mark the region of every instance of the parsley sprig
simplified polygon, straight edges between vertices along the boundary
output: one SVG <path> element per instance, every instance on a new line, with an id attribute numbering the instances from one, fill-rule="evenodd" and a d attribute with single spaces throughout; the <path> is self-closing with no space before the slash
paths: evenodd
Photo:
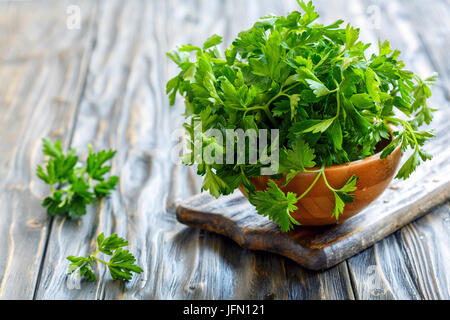
<path id="1" fill-rule="evenodd" d="M 117 236 L 117 234 L 113 234 L 109 237 L 105 238 L 104 233 L 101 233 L 97 238 L 97 242 L 98 248 L 93 254 L 89 254 L 84 257 L 82 256 L 68 256 L 67 258 L 71 263 L 68 270 L 68 275 L 78 271 L 78 276 L 81 277 L 91 282 L 97 279 L 94 269 L 94 264 L 98 262 L 107 266 L 113 279 L 116 280 L 131 280 L 133 272 L 138 274 L 144 271 L 135 263 L 136 259 L 129 251 L 122 248 L 128 245 L 128 242 L 124 239 Z M 100 252 L 111 257 L 109 261 L 102 260 L 97 256 Z"/>
<path id="2" fill-rule="evenodd" d="M 326 179 L 324 167 L 363 159 L 374 154 L 382 140 L 391 140 L 380 156 L 384 159 L 400 146 L 403 151 L 414 150 L 398 172 L 397 178 L 407 179 L 420 163 L 432 158 L 423 148 L 424 143 L 433 137 L 432 131 L 419 129 L 422 125 L 431 123 L 434 109 L 428 106 L 427 100 L 431 95 L 430 85 L 436 81 L 436 75 L 424 80 L 405 68 L 405 64 L 399 58 L 400 52 L 391 48 L 388 41 L 379 44 L 379 53 L 366 56 L 365 51 L 370 45 L 359 41 L 359 30 L 349 25 L 342 27 L 343 21 L 339 20 L 329 25 L 316 23 L 319 16 L 311 2 L 298 1 L 303 12 L 294 11 L 285 16 L 264 16 L 248 30 L 242 31 L 223 54 L 217 47 L 223 40 L 219 35 L 212 35 L 202 46 L 184 45 L 167 54 L 181 69 L 180 73 L 167 83 L 167 94 L 172 105 L 178 93 L 184 97 L 186 122 L 184 126 L 190 137 L 189 146 L 192 151 L 198 145 L 214 150 L 215 154 L 226 155 L 227 148 L 206 134 L 209 129 L 220 130 L 225 137 L 227 129 L 279 129 L 280 169 L 272 178 L 265 191 L 256 191 L 249 178 L 260 175 L 260 169 L 266 165 L 262 162 L 243 164 L 207 164 L 191 151 L 183 157 L 187 165 L 197 165 L 198 174 L 204 176 L 203 188 L 216 197 L 232 193 L 239 185 L 243 186 L 250 201 L 260 213 L 278 223 L 283 231 L 289 231 L 296 222 L 290 214 L 297 209 L 295 204 L 305 195 L 285 194 L 275 182 L 283 175 L 286 179 L 285 186 L 299 172 L 313 172 L 317 177 L 307 191 L 321 178 L 335 195 L 335 208 L 331 214 L 338 219 L 347 203 L 352 203 L 358 177 L 351 177 L 344 186 L 331 186 Z M 200 120 L 202 124 L 200 142 L 195 139 L 194 132 Z M 253 146 L 248 147 L 248 155 Z"/>
<path id="3" fill-rule="evenodd" d="M 53 143 L 50 139 L 43 138 L 43 152 L 48 158 L 45 168 L 40 165 L 37 168 L 37 176 L 50 186 L 51 191 L 51 195 L 45 198 L 42 205 L 47 208 L 47 213 L 52 216 L 67 213 L 71 218 L 79 217 L 86 214 L 86 209 L 87 205 L 109 194 L 111 190 L 114 190 L 118 180 L 118 176 L 111 176 L 106 179 L 105 174 L 109 172 L 111 167 L 104 164 L 115 156 L 115 151 L 109 150 L 103 150 L 95 154 L 89 144 L 89 153 L 85 167 L 78 162 L 78 157 L 75 149 L 71 148 L 65 155 L 59 139 Z"/>

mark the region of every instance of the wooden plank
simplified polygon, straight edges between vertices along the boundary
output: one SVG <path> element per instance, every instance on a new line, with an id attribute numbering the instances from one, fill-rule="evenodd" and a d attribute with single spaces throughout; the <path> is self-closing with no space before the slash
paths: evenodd
<path id="1" fill-rule="evenodd" d="M 448 297 L 448 277 L 445 273 L 437 274 L 436 270 L 448 269 L 448 260 L 442 257 L 449 257 L 449 247 L 441 244 L 448 242 L 449 228 L 438 227 L 441 213 L 430 215 L 413 224 L 419 231 L 415 233 L 408 233 L 410 240 L 398 236 L 411 226 L 403 229 L 360 254 L 348 260 L 353 285 L 357 299 L 406 299 L 440 297 Z M 403 52 L 401 57 L 405 60 L 407 67 L 422 76 L 430 75 L 435 69 L 418 34 L 414 31 L 414 24 L 404 12 L 409 10 L 408 4 L 397 1 L 357 1 L 351 0 L 343 10 L 339 1 L 328 1 L 327 6 L 333 9 L 336 15 L 340 15 L 360 27 L 363 40 L 374 42 L 379 38 L 389 40 L 394 48 L 399 48 Z M 440 109 L 436 114 L 432 127 L 436 129 L 437 138 L 425 148 L 435 156 L 434 160 L 425 164 L 407 181 L 395 181 L 392 187 L 396 193 L 411 194 L 397 204 L 403 206 L 414 198 L 430 191 L 429 186 L 440 183 L 445 176 L 448 169 L 448 156 L 446 152 L 448 144 L 448 128 L 446 124 L 449 113 L 449 106 L 442 84 L 438 84 L 433 90 L 431 105 Z M 426 242 L 430 255 L 417 255 L 424 247 L 421 242 Z M 384 198 L 380 205 L 391 205 L 395 198 Z M 432 234 L 435 236 L 420 239 L 421 230 L 424 230 L 423 234 Z M 432 293 L 424 291 L 424 288 L 436 289 Z M 431 271 L 432 277 L 424 276 Z M 435 20 L 436 26 L 442 22 Z"/>
<path id="2" fill-rule="evenodd" d="M 1 180 L 0 185 L 0 232 L 2 239 L 0 246 L 0 299 L 32 299 L 37 282 L 41 263 L 45 249 L 51 219 L 46 214 L 40 204 L 43 196 L 48 192 L 48 188 L 35 177 L 36 165 L 42 161 L 41 150 L 41 137 L 59 138 L 68 143 L 71 135 L 78 97 L 81 91 L 86 67 L 86 52 L 89 46 L 89 32 L 91 3 L 83 3 L 82 8 L 86 9 L 80 29 L 69 30 L 66 26 L 66 11 L 69 1 L 46 1 L 41 3 L 31 2 L 12 2 L 0 3 L 0 169 Z"/>
<path id="3" fill-rule="evenodd" d="M 384 240 L 375 245 L 372 249 L 364 251 L 361 255 L 351 259 L 349 263 L 353 278 L 358 299 L 444 299 L 448 300 L 450 296 L 449 284 L 450 278 L 447 271 L 450 259 L 450 251 L 446 245 L 450 239 L 450 206 L 448 202 L 437 208 L 423 218 L 416 221 L 403 228 Z"/>
<path id="4" fill-rule="evenodd" d="M 276 224 L 257 213 L 239 190 L 229 196 L 216 199 L 208 193 L 203 193 L 192 197 L 182 202 L 177 209 L 177 219 L 181 222 L 190 226 L 218 233 L 231 238 L 242 247 L 251 249 L 276 253 L 289 258 L 308 269 L 317 270 L 327 269 L 358 253 L 377 242 L 426 213 L 430 209 L 441 203 L 450 199 L 450 176 L 440 184 L 431 183 L 426 193 L 413 197 L 403 205 L 397 208 L 384 201 L 384 206 L 379 201 L 362 212 L 338 225 L 317 228 L 301 226 L 296 228 L 290 232 L 283 233 Z M 397 201 L 400 194 L 390 190 L 382 196 L 393 198 L 393 202 Z"/>
<path id="5" fill-rule="evenodd" d="M 259 1 L 242 2 L 237 1 L 103 1 L 99 10 L 97 44 L 90 65 L 86 93 L 83 99 L 75 133 L 73 146 L 85 151 L 88 142 L 92 142 L 95 149 L 111 147 L 119 151 L 113 163 L 113 172 L 120 174 L 120 189 L 78 221 L 57 219 L 51 235 L 37 299 L 197 299 L 262 298 L 326 299 L 353 298 L 347 267 L 343 264 L 324 273 L 311 273 L 278 256 L 242 250 L 230 240 L 214 234 L 185 227 L 176 221 L 174 209 L 178 201 L 198 192 L 200 184 L 192 170 L 172 163 L 170 154 L 175 141 L 169 141 L 172 131 L 181 127 L 183 102 L 179 101 L 175 108 L 170 109 L 164 91 L 165 82 L 177 71 L 165 56 L 165 52 L 187 42 L 198 44 L 213 33 L 226 34 L 227 45 L 239 30 L 250 26 L 250 21 L 270 12 L 286 13 L 285 2 Z M 80 284 L 68 282 L 66 256 L 70 254 L 86 254 L 94 245 L 95 236 L 103 231 L 107 234 L 115 232 L 129 240 L 131 251 L 137 254 L 138 262 L 146 270 L 128 283 L 113 282 L 107 273 L 103 272 L 97 282 Z M 289 7 L 296 7 L 296 1 L 289 1 Z"/>
<path id="6" fill-rule="evenodd" d="M 446 94 L 446 98 L 450 101 L 450 64 L 448 63 L 450 60 L 450 3 L 446 0 L 439 0 L 431 2 L 416 0 L 400 0 L 397 6 L 393 8 L 394 17 L 399 15 L 394 10 L 401 11 L 401 15 L 406 15 L 411 24 L 411 28 L 415 31 L 420 39 L 422 44 L 434 67 L 439 74 L 440 83 Z"/>

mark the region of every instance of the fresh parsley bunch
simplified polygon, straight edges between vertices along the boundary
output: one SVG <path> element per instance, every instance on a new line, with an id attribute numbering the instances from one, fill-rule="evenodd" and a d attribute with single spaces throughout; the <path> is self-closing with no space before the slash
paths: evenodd
<path id="1" fill-rule="evenodd" d="M 167 93 L 172 105 L 178 93 L 184 97 L 186 122 L 184 126 L 191 137 L 190 148 L 194 151 L 195 122 L 201 120 L 203 133 L 212 127 L 225 133 L 225 129 L 279 129 L 280 171 L 271 178 L 278 179 L 284 173 L 287 183 L 299 172 L 317 172 L 317 178 L 307 191 L 322 177 L 335 196 L 336 203 L 333 215 L 338 218 L 346 203 L 352 203 L 357 177 L 352 177 L 342 188 L 336 189 L 328 184 L 324 171 L 325 166 L 349 162 L 373 155 L 381 140 L 392 140 L 380 156 L 384 159 L 400 145 L 403 152 L 412 148 L 412 154 L 398 172 L 397 178 L 407 179 L 420 163 L 432 157 L 422 149 L 423 144 L 433 136 L 432 132 L 419 129 L 424 123 L 430 124 L 433 110 L 426 104 L 431 92 L 429 86 L 435 81 L 436 75 L 423 80 L 410 71 L 404 69 L 405 65 L 399 58 L 400 52 L 390 48 L 389 42 L 379 43 L 379 53 L 366 58 L 365 51 L 370 45 L 359 41 L 359 30 L 348 25 L 342 29 L 342 20 L 326 25 L 315 23 L 318 15 L 311 3 L 298 2 L 304 13 L 294 11 L 285 16 L 265 16 L 250 29 L 242 31 L 223 55 L 216 46 L 223 40 L 219 35 L 213 35 L 201 46 L 185 45 L 167 55 L 182 71 L 167 83 Z M 296 222 L 290 214 L 298 208 L 294 205 L 305 195 L 285 194 L 273 181 L 269 182 L 267 190 L 257 192 L 248 178 L 258 176 L 263 164 L 206 164 L 189 153 L 184 160 L 189 165 L 198 164 L 198 174 L 205 176 L 202 188 L 216 197 L 232 193 L 239 185 L 243 186 L 251 203 L 256 206 L 258 212 L 278 223 L 283 231 L 289 230 Z M 199 145 L 209 146 L 219 153 L 226 154 L 226 147 L 203 134 Z M 397 128 L 392 134 L 390 124 Z M 313 167 L 322 168 L 318 170 L 307 169 Z M 191 61 L 194 53 L 196 60 Z"/>
<path id="2" fill-rule="evenodd" d="M 107 179 L 103 176 L 110 171 L 111 167 L 104 164 L 115 156 L 115 151 L 109 150 L 103 150 L 97 153 L 93 153 L 91 144 L 89 147 L 89 154 L 85 166 L 80 164 L 76 155 L 76 150 L 72 148 L 64 155 L 60 140 L 56 140 L 54 143 L 48 139 L 43 138 L 43 152 L 48 158 L 45 169 L 40 164 L 37 168 L 37 176 L 50 186 L 51 191 L 51 195 L 45 198 L 42 205 L 47 208 L 47 214 L 54 215 L 66 213 L 71 217 L 78 217 L 86 214 L 86 206 L 91 203 L 109 194 L 111 190 L 114 190 L 118 180 L 118 176 L 111 176 Z"/>
<path id="3" fill-rule="evenodd" d="M 122 247 L 127 246 L 128 242 L 124 239 L 117 236 L 117 234 L 114 234 L 106 238 L 102 232 L 97 238 L 98 249 L 93 254 L 89 254 L 84 257 L 67 256 L 67 258 L 71 263 L 68 270 L 68 274 L 71 274 L 77 271 L 79 276 L 82 277 L 91 282 L 96 280 L 96 275 L 94 271 L 94 263 L 99 262 L 107 266 L 113 279 L 116 280 L 130 280 L 132 277 L 132 272 L 140 274 L 143 270 L 135 264 L 136 258 L 127 250 L 122 249 Z M 97 257 L 98 253 L 102 253 L 108 256 L 111 256 L 109 262 L 102 260 Z"/>

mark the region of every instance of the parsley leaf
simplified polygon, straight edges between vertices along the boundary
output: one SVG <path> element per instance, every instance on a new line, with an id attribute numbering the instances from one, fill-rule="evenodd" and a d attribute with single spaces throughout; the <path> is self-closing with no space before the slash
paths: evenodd
<path id="1" fill-rule="evenodd" d="M 315 157 L 314 150 L 307 144 L 301 136 L 295 142 L 291 149 L 285 150 L 282 152 L 280 160 L 280 172 L 286 172 L 286 181 L 284 185 L 287 185 L 292 179 L 296 175 L 301 172 L 305 172 L 305 168 L 309 168 L 314 167 L 316 163 L 314 161 Z"/>
<path id="2" fill-rule="evenodd" d="M 403 165 L 398 172 L 396 176 L 396 178 L 405 179 L 407 179 L 420 163 L 420 156 L 419 151 L 416 150 L 407 160 Z"/>
<path id="3" fill-rule="evenodd" d="M 289 149 L 285 152 L 280 160 L 283 167 L 281 171 L 285 171 L 291 169 L 304 171 L 305 168 L 309 168 L 314 167 L 316 163 L 314 162 L 315 156 L 314 151 L 302 137 L 298 137 L 295 142 L 291 149 Z"/>
<path id="4" fill-rule="evenodd" d="M 249 199 L 250 203 L 256 207 L 258 213 L 268 217 L 279 225 L 282 231 L 285 232 L 293 228 L 293 224 L 300 225 L 291 215 L 292 212 L 298 209 L 295 205 L 298 202 L 295 194 L 291 192 L 285 194 L 277 185 L 273 180 L 269 180 L 268 187 L 265 191 L 258 191 L 253 194 L 250 194 Z"/>
<path id="5" fill-rule="evenodd" d="M 207 39 L 203 46 L 203 50 L 205 50 L 217 45 L 221 43 L 222 41 L 222 37 L 218 35 L 214 34 L 214 35 Z"/>
<path id="6" fill-rule="evenodd" d="M 106 238 L 102 232 L 97 238 L 98 249 L 93 254 L 89 254 L 84 257 L 68 256 L 67 258 L 71 263 L 68 269 L 68 275 L 77 272 L 79 277 L 91 282 L 96 280 L 96 275 L 94 271 L 94 263 L 99 262 L 107 266 L 113 279 L 116 280 L 131 280 L 133 272 L 138 274 L 143 272 L 143 269 L 135 264 L 136 260 L 134 256 L 129 251 L 121 248 L 128 245 L 128 243 L 125 239 L 121 238 L 114 234 Z M 99 259 L 97 256 L 100 252 L 111 257 L 109 262 Z"/>
<path id="7" fill-rule="evenodd" d="M 87 161 L 86 171 L 89 177 L 95 180 L 100 181 L 104 180 L 103 176 L 110 171 L 111 167 L 109 166 L 103 166 L 105 162 L 111 159 L 115 156 L 116 152 L 111 150 L 102 150 L 97 153 L 92 153 L 92 147 L 93 146 L 89 145 L 89 155 Z"/>
<path id="8" fill-rule="evenodd" d="M 228 186 L 219 176 L 212 172 L 213 171 L 209 168 L 208 167 L 205 178 L 203 183 L 202 190 L 209 190 L 210 193 L 217 198 L 223 193 L 225 193 L 225 191 Z"/>
<path id="9" fill-rule="evenodd" d="M 349 193 L 356 190 L 356 183 L 358 179 L 357 175 L 353 175 L 346 183 L 343 187 L 337 190 L 333 189 L 334 194 L 335 198 L 335 206 L 333 210 L 333 216 L 338 220 L 340 215 L 343 213 L 345 204 L 352 203 L 354 198 L 354 194 Z"/>
<path id="10" fill-rule="evenodd" d="M 321 97 L 327 95 L 330 91 L 324 84 L 318 81 L 313 80 L 309 79 L 304 80 L 307 82 L 309 86 L 313 91 L 313 92 L 316 96 L 317 97 Z"/>
<path id="11" fill-rule="evenodd" d="M 54 143 L 48 139 L 43 138 L 43 153 L 48 157 L 45 169 L 40 165 L 37 166 L 37 176 L 46 183 L 50 185 L 51 194 L 43 200 L 42 206 L 46 208 L 49 215 L 55 215 L 67 213 L 70 217 L 75 218 L 86 214 L 86 209 L 87 205 L 109 194 L 111 190 L 114 190 L 118 180 L 118 176 L 112 176 L 105 181 L 104 175 L 111 170 L 111 166 L 103 166 L 106 162 L 114 157 L 115 151 L 110 150 L 108 151 L 103 150 L 98 153 L 93 153 L 91 145 L 89 148 L 89 154 L 85 168 L 78 161 L 75 149 L 70 149 L 67 154 L 64 154 L 60 141 L 56 140 Z M 94 180 L 98 182 L 94 184 Z"/>
<path id="12" fill-rule="evenodd" d="M 303 131 L 305 133 L 311 132 L 314 133 L 318 133 L 325 132 L 331 125 L 334 122 L 335 118 L 332 118 L 321 121 L 320 121 L 313 125 Z"/>
<path id="13" fill-rule="evenodd" d="M 131 280 L 132 276 L 132 272 L 139 273 L 144 272 L 141 268 L 135 264 L 136 259 L 128 250 L 124 250 L 120 248 L 115 251 L 108 264 L 108 267 L 111 275 L 114 280 Z"/>
<path id="14" fill-rule="evenodd" d="M 89 255 L 85 257 L 68 256 L 67 259 L 68 260 L 73 263 L 69 264 L 68 274 L 73 274 L 71 273 L 77 272 L 79 273 L 79 277 L 84 277 L 87 281 L 92 282 L 96 280 L 96 275 L 94 271 L 94 267 L 95 259 Z"/>
<path id="15" fill-rule="evenodd" d="M 128 245 L 128 242 L 122 238 L 118 237 L 117 234 L 114 234 L 109 237 L 105 239 L 105 237 L 103 233 L 101 233 L 97 238 L 98 250 L 103 253 L 108 255 L 112 255 L 114 250 L 118 250 L 117 249 Z"/>

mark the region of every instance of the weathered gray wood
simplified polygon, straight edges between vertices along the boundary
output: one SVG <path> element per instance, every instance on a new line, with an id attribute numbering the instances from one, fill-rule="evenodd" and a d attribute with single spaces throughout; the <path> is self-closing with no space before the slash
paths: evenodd
<path id="1" fill-rule="evenodd" d="M 408 233 L 408 237 L 393 236 L 376 245 L 370 255 L 374 256 L 377 262 L 377 266 L 364 264 L 358 256 L 348 261 L 351 270 L 362 276 L 358 284 L 369 284 L 361 286 L 356 292 L 358 298 L 384 299 L 389 296 L 399 299 L 423 299 L 448 298 L 450 294 L 448 289 L 449 277 L 445 272 L 435 272 L 448 267 L 449 248 L 443 244 L 448 242 L 450 228 L 441 227 L 439 215 L 430 215 L 423 219 L 427 223 L 415 223 L 410 226 L 418 232 Z M 433 90 L 431 105 L 442 110 L 436 116 L 436 134 L 438 140 L 448 133 L 448 128 L 439 125 L 448 121 L 449 104 L 445 99 L 445 91 L 440 89 L 446 87 L 446 72 L 435 63 L 429 64 L 430 51 L 442 52 L 439 48 L 431 47 L 417 31 L 427 29 L 431 32 L 445 22 L 438 19 L 431 20 L 427 17 L 422 17 L 420 21 L 412 19 L 405 11 L 411 12 L 411 6 L 416 5 L 417 1 L 410 2 L 409 7 L 405 7 L 404 3 L 379 1 L 382 13 L 380 22 L 384 26 L 379 32 L 381 37 L 389 39 L 394 46 L 398 47 L 405 52 L 404 57 L 408 66 L 425 76 L 433 71 L 441 72 L 438 84 Z M 448 156 L 443 161 L 435 165 L 434 170 L 439 173 L 438 181 L 445 176 L 448 160 Z M 405 187 L 421 184 L 423 180 L 431 179 L 420 171 L 410 180 L 410 184 L 404 184 Z M 440 147 L 431 145 L 427 147 L 436 156 L 442 155 L 447 149 L 448 141 Z M 381 279 L 380 286 L 373 286 L 373 279 Z M 430 11 L 420 10 L 420 15 L 428 16 Z M 373 269 L 370 275 L 370 279 L 367 279 L 369 269 Z M 429 253 L 425 256 L 421 253 L 424 249 Z M 399 30 L 393 34 L 387 30 Z M 402 235 L 409 227 L 401 230 Z M 441 46 L 445 46 L 445 41 L 441 41 Z M 420 192 L 428 192 L 425 187 Z M 390 270 L 403 270 L 394 273 Z M 446 15 L 443 9 L 442 15 Z"/>
<path id="2" fill-rule="evenodd" d="M 355 289 L 358 299 L 450 299 L 450 278 L 447 270 L 450 259 L 450 250 L 448 250 L 450 222 L 450 207 L 448 202 L 424 217 L 410 224 L 384 240 L 378 243 L 372 248 L 349 260 L 350 271 L 354 279 Z"/>
<path id="3" fill-rule="evenodd" d="M 231 36 L 257 18 L 272 11 L 278 13 L 285 12 L 280 3 L 253 1 L 249 3 L 222 1 L 149 1 L 103 1 L 99 9 L 98 28 L 96 45 L 89 68 L 88 80 L 77 123 L 73 146 L 85 151 L 88 142 L 92 142 L 95 148 L 113 147 L 118 153 L 113 163 L 113 171 L 119 174 L 121 180 L 119 190 L 77 222 L 58 218 L 52 230 L 40 286 L 36 294 L 38 299 L 82 299 L 91 298 L 108 299 L 165 298 L 172 299 L 277 298 L 321 298 L 325 299 L 352 298 L 350 279 L 344 264 L 321 274 L 308 272 L 298 266 L 276 256 L 241 250 L 229 239 L 210 233 L 199 232 L 178 223 L 175 218 L 175 205 L 178 201 L 198 192 L 200 185 L 192 170 L 171 163 L 170 153 L 175 141 L 169 141 L 172 132 L 181 126 L 182 101 L 171 110 L 164 92 L 165 81 L 177 71 L 165 56 L 165 52 L 187 42 L 200 43 L 214 32 Z M 96 283 L 81 283 L 82 290 L 69 289 L 67 285 L 67 262 L 64 258 L 69 254 L 85 254 L 94 244 L 95 236 L 102 231 L 108 234 L 114 232 L 129 239 L 131 251 L 135 252 L 145 272 L 126 284 L 112 281 L 108 273 L 103 273 Z M 238 12 L 247 16 L 248 20 L 234 16 Z"/>
<path id="4" fill-rule="evenodd" d="M 231 238 L 241 246 L 249 249 L 273 252 L 289 258 L 308 269 L 317 270 L 327 269 L 358 253 L 394 232 L 398 229 L 422 216 L 430 209 L 441 203 L 450 199 L 450 176 L 440 184 L 431 182 L 431 186 L 421 185 L 429 189 L 427 193 L 411 198 L 400 207 L 396 208 L 386 202 L 383 206 L 380 201 L 362 212 L 338 225 L 320 228 L 308 227 L 298 227 L 287 233 L 282 233 L 276 224 L 257 213 L 239 190 L 229 196 L 216 199 L 207 193 L 203 193 L 185 200 L 177 207 L 177 217 L 179 221 L 190 226 L 215 232 Z M 395 191 L 384 193 L 384 199 L 391 198 L 397 202 Z"/>
<path id="5" fill-rule="evenodd" d="M 437 227 L 441 220 L 436 213 L 410 225 L 416 225 L 419 231 L 408 235 L 415 241 L 405 239 L 395 235 L 402 234 L 407 227 L 347 261 L 352 279 L 353 288 L 357 299 L 406 299 L 440 297 L 449 297 L 448 274 L 436 271 L 448 268 L 449 247 L 443 244 L 448 243 L 449 227 Z M 428 49 L 416 29 L 437 29 L 443 22 L 437 18 L 433 20 L 423 18 L 429 23 L 426 27 L 418 20 L 412 20 L 408 14 L 414 1 L 348 1 L 348 6 L 342 9 L 340 1 L 327 1 L 327 7 L 333 12 L 344 17 L 361 28 L 361 35 L 364 41 L 389 40 L 394 48 L 402 50 L 401 57 L 405 60 L 407 67 L 424 76 L 430 75 L 433 71 L 438 71 L 429 59 Z M 445 76 L 439 79 L 437 86 L 433 88 L 433 95 L 430 105 L 440 109 L 432 126 L 436 129 L 437 139 L 426 146 L 427 150 L 436 156 L 433 162 L 425 163 L 408 181 L 395 181 L 393 187 L 397 193 L 405 195 L 405 200 L 421 195 L 429 191 L 428 185 L 439 183 L 448 173 L 448 125 L 449 104 L 442 89 Z M 422 250 L 420 244 L 426 241 L 429 254 L 425 257 L 416 254 Z M 435 235 L 419 239 L 422 228 L 425 235 Z M 424 291 L 424 288 L 435 289 L 432 293 Z M 402 200 L 397 204 L 404 205 L 406 201 Z M 385 200 L 393 203 L 395 198 Z M 426 172 L 433 172 L 434 178 Z M 433 7 L 432 1 L 427 6 Z M 419 15 L 426 14 L 420 11 Z"/>
<path id="6" fill-rule="evenodd" d="M 38 280 L 42 257 L 45 251 L 50 219 L 40 205 L 42 198 L 49 191 L 35 176 L 36 165 L 42 161 L 41 152 L 41 137 L 61 138 L 67 145 L 71 135 L 78 97 L 82 89 L 90 37 L 89 32 L 91 4 L 86 2 L 82 4 L 86 11 L 84 18 L 84 27 L 78 30 L 67 30 L 66 25 L 66 9 L 69 1 L 52 1 L 43 3 L 5 2 L 0 3 L 0 172 L 2 178 L 0 184 L 0 257 L 0 299 L 32 299 Z"/>
<path id="7" fill-rule="evenodd" d="M 450 3 L 446 0 L 439 0 L 431 2 L 416 0 L 403 0 L 398 2 L 397 8 L 397 14 L 406 15 L 406 20 L 409 20 L 413 29 L 417 34 L 427 55 L 429 56 L 434 68 L 439 72 L 440 81 L 445 92 L 448 100 L 450 100 L 450 30 Z"/>

